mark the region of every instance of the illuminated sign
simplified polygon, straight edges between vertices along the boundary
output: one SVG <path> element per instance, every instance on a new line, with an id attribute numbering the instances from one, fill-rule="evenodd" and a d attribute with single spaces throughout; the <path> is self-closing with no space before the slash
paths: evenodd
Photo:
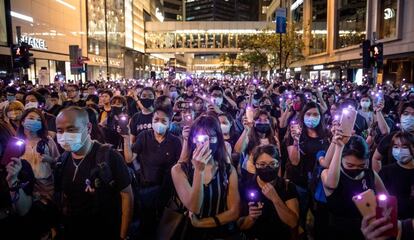
<path id="1" fill-rule="evenodd" d="M 32 37 L 25 35 L 23 36 L 21 36 L 20 42 L 25 42 L 29 44 L 30 45 L 32 45 L 33 49 L 46 50 L 48 49 L 46 43 L 46 41 L 42 39 Z"/>
<path id="2" fill-rule="evenodd" d="M 161 22 L 165 21 L 164 20 L 164 17 L 162 13 L 158 7 L 156 9 L 155 15 L 157 19 Z"/>
<path id="3" fill-rule="evenodd" d="M 395 13 L 394 9 L 390 8 L 385 8 L 384 11 L 384 19 L 387 20 L 395 17 Z"/>

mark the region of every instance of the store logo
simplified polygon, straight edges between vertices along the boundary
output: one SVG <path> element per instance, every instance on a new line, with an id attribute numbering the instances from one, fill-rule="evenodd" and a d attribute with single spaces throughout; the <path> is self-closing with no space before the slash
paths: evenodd
<path id="1" fill-rule="evenodd" d="M 25 36 L 21 36 L 20 42 L 24 42 L 30 45 L 32 45 L 33 49 L 46 50 L 48 49 L 46 43 L 46 41 L 42 39 L 32 37 L 24 35 Z"/>
<path id="2" fill-rule="evenodd" d="M 391 8 L 387 8 L 385 9 L 384 10 L 384 19 L 387 20 L 395 17 L 395 11 Z"/>

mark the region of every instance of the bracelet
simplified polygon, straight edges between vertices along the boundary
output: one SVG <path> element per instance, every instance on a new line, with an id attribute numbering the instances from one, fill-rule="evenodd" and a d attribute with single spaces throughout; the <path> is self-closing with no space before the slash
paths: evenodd
<path id="1" fill-rule="evenodd" d="M 212 217 L 217 227 L 221 226 L 221 222 L 219 220 L 216 216 L 214 216 Z"/>

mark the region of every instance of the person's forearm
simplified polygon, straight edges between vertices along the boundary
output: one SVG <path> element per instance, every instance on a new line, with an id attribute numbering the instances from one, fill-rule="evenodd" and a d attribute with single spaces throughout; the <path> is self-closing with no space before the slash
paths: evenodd
<path id="1" fill-rule="evenodd" d="M 204 171 L 195 170 L 194 172 L 193 181 L 192 187 L 190 195 L 190 203 L 189 201 L 190 206 L 188 208 L 192 213 L 198 214 L 200 213 L 203 201 L 204 195 L 203 183 L 204 179 Z"/>
<path id="2" fill-rule="evenodd" d="M 246 128 L 245 128 L 235 145 L 234 150 L 237 153 L 243 153 L 247 147 L 249 141 L 248 137 L 249 133 L 249 130 Z"/>
<path id="3" fill-rule="evenodd" d="M 290 209 L 287 206 L 280 198 L 278 195 L 272 201 L 275 208 L 280 218 L 284 223 L 288 225 L 292 228 L 294 228 L 297 226 L 298 222 L 298 216 Z"/>
<path id="4" fill-rule="evenodd" d="M 324 158 L 320 161 L 320 165 L 325 168 L 329 168 L 329 166 L 332 160 L 335 150 L 335 144 L 331 142 L 327 151 Z"/>
<path id="5" fill-rule="evenodd" d="M 237 105 L 236 102 L 235 102 L 229 97 L 225 95 L 224 96 L 225 98 L 228 102 L 233 108 L 237 109 Z"/>
<path id="6" fill-rule="evenodd" d="M 287 110 L 281 114 L 283 115 L 281 116 L 279 121 L 280 123 L 280 128 L 284 128 L 287 127 L 288 123 L 287 125 L 287 120 L 289 115 L 289 111 Z"/>
<path id="7" fill-rule="evenodd" d="M 328 188 L 335 189 L 337 186 L 339 182 L 340 172 L 341 160 L 343 148 L 343 145 L 342 147 L 336 146 L 332 162 L 330 164 L 328 171 L 326 182 L 324 183 Z"/>
<path id="8" fill-rule="evenodd" d="M 233 209 L 233 210 L 230 209 L 226 211 L 219 214 L 215 216 L 219 221 L 221 225 L 224 225 L 228 223 L 232 222 L 238 219 L 239 215 L 239 213 L 237 210 Z M 207 217 L 209 218 L 204 218 L 199 220 L 199 225 L 196 227 L 205 228 L 210 228 L 217 227 L 217 225 L 213 217 Z"/>
<path id="9" fill-rule="evenodd" d="M 121 239 L 125 239 L 127 237 L 128 233 L 129 226 L 131 222 L 132 218 L 133 208 L 133 201 L 134 195 L 133 197 L 132 189 L 130 189 L 130 191 L 121 193 L 122 209 L 121 227 L 120 232 L 120 237 Z"/>
<path id="10" fill-rule="evenodd" d="M 190 156 L 189 157 L 189 152 L 187 147 L 188 145 L 188 141 L 187 139 L 183 139 L 182 149 L 180 155 L 179 162 L 183 162 L 188 161 Z"/>
<path id="11" fill-rule="evenodd" d="M 319 103 L 321 110 L 321 114 L 324 114 L 328 109 L 328 107 L 326 103 L 322 97 L 317 98 L 319 99 Z"/>
<path id="12" fill-rule="evenodd" d="M 243 231 L 243 230 L 247 230 L 251 228 L 254 225 L 255 221 L 252 217 L 248 216 L 244 216 L 246 217 L 241 217 L 238 221 L 238 223 L 239 229 Z"/>
<path id="13" fill-rule="evenodd" d="M 131 141 L 130 137 L 125 137 L 124 140 L 124 156 L 126 163 L 131 163 L 133 160 L 133 153 L 131 147 Z"/>
<path id="14" fill-rule="evenodd" d="M 300 161 L 300 154 L 299 147 L 298 143 L 294 143 L 294 144 L 290 146 L 289 145 L 287 149 L 288 151 L 288 156 L 291 163 L 295 166 L 299 165 Z"/>
<path id="15" fill-rule="evenodd" d="M 378 123 L 378 126 L 382 135 L 385 135 L 389 133 L 390 131 L 390 129 L 381 111 L 377 111 L 375 116 Z"/>

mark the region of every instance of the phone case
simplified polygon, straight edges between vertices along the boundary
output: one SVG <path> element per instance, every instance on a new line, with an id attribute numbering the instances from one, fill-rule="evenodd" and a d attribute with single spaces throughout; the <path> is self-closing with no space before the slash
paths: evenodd
<path id="1" fill-rule="evenodd" d="M 389 231 L 385 232 L 383 236 L 392 237 L 397 237 L 398 233 L 398 223 L 397 210 L 398 206 L 397 205 L 397 201 L 396 197 L 392 196 L 388 196 L 387 195 L 386 200 L 381 200 L 379 196 L 378 201 L 378 203 L 376 209 L 376 218 L 378 219 L 383 217 L 387 217 L 389 221 L 387 221 L 384 225 L 390 224 L 390 222 L 393 226 L 393 228 L 388 230 Z"/>
<path id="2" fill-rule="evenodd" d="M 369 189 L 364 192 L 353 197 L 352 199 L 359 211 L 363 217 L 367 216 L 371 216 L 376 214 L 376 209 L 377 205 L 376 198 L 374 191 L 371 189 Z"/>
<path id="3" fill-rule="evenodd" d="M 347 108 L 343 110 L 341 117 L 340 123 L 342 131 L 344 136 L 351 136 L 353 130 L 357 115 L 357 113 L 354 109 L 350 108 Z"/>
<path id="4" fill-rule="evenodd" d="M 8 165 L 12 160 L 10 159 L 13 158 L 17 158 L 21 156 L 24 152 L 25 146 L 24 144 L 19 145 L 15 143 L 22 140 L 20 140 L 16 138 L 11 138 L 8 142 L 2 158 L 1 160 L 1 164 L 4 166 Z"/>

